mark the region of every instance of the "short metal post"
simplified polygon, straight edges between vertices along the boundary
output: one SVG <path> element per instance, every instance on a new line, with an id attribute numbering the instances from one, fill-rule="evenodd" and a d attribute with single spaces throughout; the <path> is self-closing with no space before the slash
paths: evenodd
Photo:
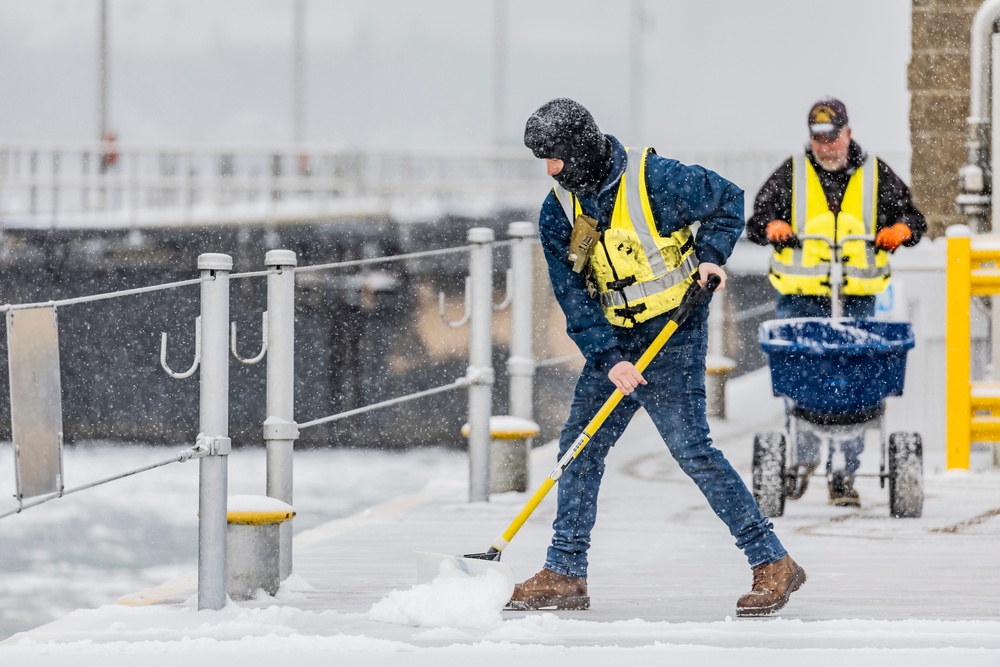
<path id="1" fill-rule="evenodd" d="M 267 268 L 278 272 L 269 274 L 267 298 L 268 320 L 267 381 L 267 418 L 264 424 L 264 439 L 266 443 L 266 494 L 292 506 L 293 500 L 293 445 L 299 434 L 294 418 L 294 311 L 296 254 L 290 250 L 277 249 L 266 252 L 265 261 Z M 292 572 L 292 521 L 285 521 L 279 527 L 279 577 L 283 582 Z"/>
<path id="2" fill-rule="evenodd" d="M 229 347 L 229 275 L 234 264 L 230 255 L 206 252 L 198 257 L 198 265 L 202 278 L 215 278 L 201 283 L 202 353 L 200 364 L 200 429 L 199 442 L 208 448 L 208 454 L 200 459 L 198 603 L 198 609 L 220 609 L 225 606 L 226 596 L 227 466 L 230 443 L 228 435 Z"/>
<path id="3" fill-rule="evenodd" d="M 493 374 L 492 357 L 492 245 L 494 234 L 491 228 L 473 228 L 468 231 L 468 242 L 475 244 L 470 253 L 470 345 L 468 375 L 470 382 L 468 397 L 470 432 L 469 441 L 470 485 L 470 502 L 489 501 L 490 472 L 489 453 Z"/>

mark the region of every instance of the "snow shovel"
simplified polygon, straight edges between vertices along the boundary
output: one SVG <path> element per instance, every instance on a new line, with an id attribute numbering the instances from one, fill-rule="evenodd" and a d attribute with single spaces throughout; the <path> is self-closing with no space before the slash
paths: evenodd
<path id="1" fill-rule="evenodd" d="M 449 561 L 456 569 L 474 576 L 491 571 L 497 571 L 507 578 L 512 593 L 514 582 L 513 572 L 508 565 L 499 562 L 502 552 L 552 488 L 563 473 L 584 448 L 625 395 L 616 388 L 600 409 L 503 533 L 495 540 L 487 551 L 462 556 L 420 552 L 413 552 L 417 560 L 419 581 L 429 581 L 438 575 L 442 561 Z M 636 369 L 641 373 L 659 352 L 676 330 L 694 310 L 708 299 L 722 281 L 717 275 L 709 275 L 704 288 L 695 283 L 664 327 L 635 364 Z"/>

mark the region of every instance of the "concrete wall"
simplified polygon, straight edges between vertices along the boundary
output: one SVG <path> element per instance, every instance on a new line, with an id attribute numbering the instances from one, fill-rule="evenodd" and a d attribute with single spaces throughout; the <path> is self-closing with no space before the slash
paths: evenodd
<path id="1" fill-rule="evenodd" d="M 911 184 L 916 204 L 926 215 L 931 236 L 941 236 L 949 225 L 967 222 L 955 209 L 955 199 L 958 194 L 957 173 L 965 159 L 966 121 L 969 111 L 969 56 L 971 22 L 981 2 L 975 0 L 912 0 L 912 52 L 908 76 L 911 95 L 910 124 L 912 151 Z"/>

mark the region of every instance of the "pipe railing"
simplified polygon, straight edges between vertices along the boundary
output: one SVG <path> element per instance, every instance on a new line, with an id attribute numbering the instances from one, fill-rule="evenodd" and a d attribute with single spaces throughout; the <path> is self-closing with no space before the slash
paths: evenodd
<path id="1" fill-rule="evenodd" d="M 231 449 L 228 434 L 228 342 L 229 298 L 228 274 L 232 267 L 232 260 L 228 255 L 204 254 L 198 257 L 199 278 L 125 290 L 43 302 L 0 305 L 0 312 L 6 312 L 9 319 L 15 313 L 33 309 L 62 307 L 199 285 L 201 289 L 201 314 L 198 319 L 205 326 L 199 326 L 196 347 L 199 351 L 194 369 L 201 366 L 200 431 L 194 446 L 169 459 L 68 489 L 61 488 L 55 493 L 43 494 L 25 503 L 19 488 L 17 495 L 19 503 L 18 508 L 0 514 L 0 518 L 66 495 L 170 464 L 200 458 L 199 510 L 199 608 L 220 609 L 225 603 L 225 546 L 227 467 L 226 457 Z M 61 442 L 58 463 L 61 468 Z"/>
<path id="2" fill-rule="evenodd" d="M 967 154 L 965 164 L 959 169 L 959 181 L 960 193 L 955 200 L 959 212 L 968 217 L 968 224 L 973 231 L 982 232 L 987 228 L 987 214 L 991 208 L 992 172 L 990 161 L 992 153 L 991 118 L 995 111 L 992 98 L 995 93 L 993 63 L 996 40 L 996 23 L 1000 15 L 1000 0 L 985 0 L 976 12 L 972 22 L 970 38 L 970 107 L 967 119 L 968 133 L 966 144 Z"/>
<path id="3" fill-rule="evenodd" d="M 63 489 L 58 492 L 41 495 L 29 501 L 20 503 L 18 507 L 0 513 L 0 519 L 42 504 L 49 501 L 137 474 L 159 468 L 174 463 L 181 463 L 203 455 L 205 449 L 199 445 L 179 451 L 174 457 L 153 463 L 73 487 Z"/>
<path id="4" fill-rule="evenodd" d="M 947 229 L 945 360 L 946 394 L 946 469 L 969 470 L 972 442 L 1000 443 L 1000 383 L 987 381 L 973 381 L 972 350 L 972 300 L 976 297 L 1000 295 L 1000 236 L 975 235 L 966 225 L 953 225 Z"/>
<path id="5" fill-rule="evenodd" d="M 531 404 L 521 405 L 524 399 L 514 392 L 532 394 L 525 384 L 533 382 L 533 362 L 529 357 L 526 365 L 523 354 L 531 350 L 532 323 L 530 318 L 532 295 L 530 262 L 531 248 L 534 226 L 530 223 L 513 223 L 510 230 L 514 240 L 496 241 L 490 228 L 471 228 L 468 233 L 469 246 L 323 264 L 296 268 L 296 272 L 306 272 L 372 265 L 461 252 L 469 254 L 469 279 L 466 292 L 466 315 L 460 322 L 470 326 L 470 345 L 467 371 L 464 377 L 444 385 L 378 403 L 307 421 L 297 425 L 300 430 L 459 388 L 467 388 L 469 393 L 469 501 L 484 501 L 489 499 L 489 450 L 494 374 L 492 365 L 493 251 L 495 247 L 512 246 L 512 271 L 507 274 L 514 283 L 507 286 L 511 307 L 517 313 L 512 315 L 512 363 L 511 404 L 518 402 L 520 410 L 530 419 Z"/>
<path id="6" fill-rule="evenodd" d="M 511 240 L 496 241 L 489 228 L 472 228 L 468 235 L 469 246 L 300 267 L 292 250 L 270 250 L 265 257 L 266 270 L 234 274 L 230 255 L 209 253 L 198 256 L 198 279 L 45 302 L 1 305 L 0 312 L 10 313 L 24 309 L 74 305 L 196 285 L 201 285 L 201 310 L 196 345 L 199 352 L 188 374 L 169 373 L 177 377 L 200 371 L 199 433 L 195 445 L 166 460 L 56 493 L 40 496 L 1 517 L 58 497 L 176 462 L 200 458 L 198 608 L 220 609 L 226 602 L 226 554 L 227 458 L 232 448 L 228 430 L 229 355 L 245 363 L 255 363 L 267 357 L 267 402 L 262 434 L 267 447 L 267 495 L 291 504 L 293 499 L 292 456 L 299 430 L 463 387 L 469 391 L 469 502 L 489 500 L 490 421 L 492 408 L 492 313 L 500 307 L 493 303 L 493 250 L 498 247 L 511 247 L 511 261 L 505 302 L 511 309 L 510 402 L 514 416 L 531 419 L 534 368 L 563 362 L 559 359 L 534 362 L 531 343 L 532 253 L 537 241 L 533 224 L 521 222 L 510 225 Z M 298 424 L 294 416 L 294 313 L 296 273 L 402 261 L 416 258 L 467 252 L 469 256 L 470 284 L 468 304 L 470 333 L 469 361 L 466 375 L 448 384 Z M 266 277 L 268 282 L 262 350 L 255 358 L 245 359 L 235 352 L 235 331 L 229 320 L 229 285 L 232 280 Z M 281 534 L 279 567 L 282 581 L 292 572 L 291 521 Z"/>
<path id="7" fill-rule="evenodd" d="M 286 215 L 325 215 L 391 208 L 396 203 L 435 199 L 465 208 L 488 198 L 495 208 L 534 203 L 545 176 L 531 155 L 524 150 L 494 147 L 415 149 L 354 149 L 332 146 L 300 146 L 278 145 L 246 146 L 127 145 L 119 148 L 102 143 L 35 144 L 0 144 L 0 220 L 12 221 L 23 226 L 77 226 L 95 222 L 106 225 L 164 221 L 168 218 L 179 224 L 220 214 L 228 217 L 278 219 Z"/>
<path id="8" fill-rule="evenodd" d="M 230 255 L 207 253 L 198 257 L 199 278 L 146 287 L 45 302 L 0 305 L 0 312 L 80 304 L 196 285 L 201 286 L 201 311 L 197 345 L 199 352 L 189 374 L 200 368 L 200 431 L 195 446 L 169 459 L 54 494 L 42 496 L 1 517 L 55 498 L 175 462 L 200 458 L 198 608 L 220 609 L 226 598 L 225 554 L 227 459 L 232 447 L 228 434 L 228 353 L 244 363 L 255 363 L 267 357 L 266 414 L 262 424 L 267 451 L 267 495 L 292 505 L 293 497 L 292 460 L 295 440 L 304 429 L 457 389 L 468 389 L 470 502 L 488 501 L 490 492 L 490 423 L 492 407 L 492 312 L 510 304 L 511 338 L 507 368 L 510 379 L 510 404 L 512 416 L 532 420 L 534 370 L 580 359 L 579 353 L 535 361 L 532 347 L 533 253 L 537 240 L 534 224 L 516 221 L 508 228 L 509 240 L 497 241 L 489 228 L 472 228 L 468 234 L 469 245 L 427 251 L 298 267 L 295 253 L 289 250 L 270 250 L 265 257 L 266 270 L 233 274 Z M 467 375 L 448 384 L 296 424 L 294 412 L 294 348 L 295 274 L 347 268 L 468 252 L 470 275 L 467 304 L 470 340 Z M 236 353 L 235 327 L 229 321 L 229 285 L 232 280 L 267 277 L 267 301 L 260 354 L 247 360 Z M 512 253 L 506 297 L 500 307 L 493 303 L 493 249 L 508 246 Z M 283 581 L 292 571 L 291 522 L 285 523 L 280 534 L 279 576 Z"/>
<path id="9" fill-rule="evenodd" d="M 550 183 L 536 160 L 526 149 L 514 147 L 364 148 L 322 145 L 266 145 L 254 146 L 121 144 L 79 143 L 0 143 L 0 220 L 7 226 L 72 228 L 99 226 L 181 225 L 220 222 L 301 220 L 307 218 L 390 212 L 410 206 L 435 206 L 442 212 L 494 211 L 515 208 L 536 209 L 539 195 Z M 700 164 L 721 173 L 752 192 L 788 154 L 785 150 L 767 151 L 684 151 L 670 155 L 688 164 Z M 889 155 L 898 172 L 909 157 Z"/>

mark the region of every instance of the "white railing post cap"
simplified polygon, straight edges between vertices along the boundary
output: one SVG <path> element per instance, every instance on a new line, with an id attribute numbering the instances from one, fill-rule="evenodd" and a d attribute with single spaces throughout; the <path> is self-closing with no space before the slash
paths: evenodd
<path id="1" fill-rule="evenodd" d="M 275 249 L 267 251 L 265 258 L 265 264 L 268 266 L 297 266 L 297 259 L 295 251 L 284 249 Z"/>
<path id="2" fill-rule="evenodd" d="M 511 222 L 508 228 L 508 235 L 514 237 L 531 237 L 535 235 L 535 226 L 533 223 L 525 221 Z"/>
<path id="3" fill-rule="evenodd" d="M 265 441 L 274 440 L 294 440 L 298 439 L 300 433 L 298 429 L 297 423 L 274 416 L 269 416 L 263 423 L 263 437 Z"/>
<path id="4" fill-rule="evenodd" d="M 495 236 L 493 230 L 487 227 L 475 227 L 468 230 L 467 238 L 470 243 L 489 243 L 494 241 Z"/>
<path id="5" fill-rule="evenodd" d="M 212 270 L 231 271 L 233 267 L 233 261 L 230 255 L 219 253 L 204 253 L 198 256 L 198 270 Z"/>

